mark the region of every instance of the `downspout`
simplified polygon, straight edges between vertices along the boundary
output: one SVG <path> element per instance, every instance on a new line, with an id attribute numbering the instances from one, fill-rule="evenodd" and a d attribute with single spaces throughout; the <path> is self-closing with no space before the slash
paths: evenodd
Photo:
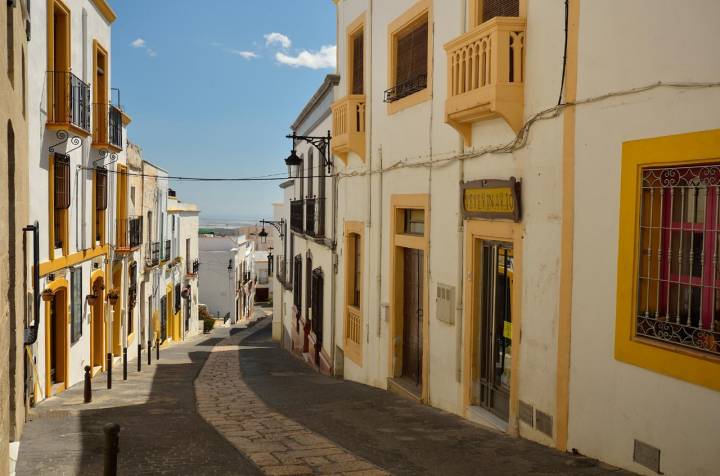
<path id="1" fill-rule="evenodd" d="M 457 268 L 456 331 L 456 381 L 461 383 L 462 379 L 463 333 L 464 287 L 464 272 L 463 268 L 464 264 L 464 227 L 462 198 L 460 198 L 458 213 L 457 234 L 458 260 Z M 467 0 L 463 0 L 463 4 L 460 29 L 463 34 L 467 32 Z M 459 187 L 461 187 L 465 180 L 465 175 L 464 160 L 460 159 L 458 167 L 458 175 Z M 465 152 L 465 144 L 463 135 L 459 134 L 458 151 L 463 156 Z M 462 403 L 462 394 L 460 400 Z"/>
<path id="2" fill-rule="evenodd" d="M 34 325 L 24 328 L 24 345 L 28 346 L 33 344 L 37 341 L 40 318 L 40 269 L 39 254 L 39 224 L 36 220 L 34 224 L 23 228 L 23 233 L 32 232 L 33 234 L 33 319 Z"/>

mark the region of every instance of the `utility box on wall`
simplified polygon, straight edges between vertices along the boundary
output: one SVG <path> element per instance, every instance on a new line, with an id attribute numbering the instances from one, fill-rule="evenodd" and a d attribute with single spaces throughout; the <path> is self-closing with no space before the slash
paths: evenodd
<path id="1" fill-rule="evenodd" d="M 438 320 L 446 323 L 452 325 L 455 323 L 455 287 L 439 283 L 438 282 L 436 297 L 436 311 Z"/>

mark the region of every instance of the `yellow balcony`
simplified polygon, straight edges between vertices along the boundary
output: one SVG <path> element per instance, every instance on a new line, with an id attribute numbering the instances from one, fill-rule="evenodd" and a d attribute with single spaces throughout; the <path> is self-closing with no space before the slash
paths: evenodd
<path id="1" fill-rule="evenodd" d="M 522 128 L 524 102 L 523 67 L 525 29 L 525 18 L 513 17 L 495 17 L 443 46 L 448 56 L 448 96 L 445 109 L 446 122 L 463 135 L 466 145 L 471 145 L 472 137 L 472 124 L 477 121 L 498 117 L 503 117 L 515 132 Z"/>
<path id="2" fill-rule="evenodd" d="M 347 156 L 350 152 L 354 152 L 364 160 L 365 158 L 365 95 L 350 95 L 334 103 L 332 107 L 333 119 L 333 129 L 332 152 L 347 162 Z"/>

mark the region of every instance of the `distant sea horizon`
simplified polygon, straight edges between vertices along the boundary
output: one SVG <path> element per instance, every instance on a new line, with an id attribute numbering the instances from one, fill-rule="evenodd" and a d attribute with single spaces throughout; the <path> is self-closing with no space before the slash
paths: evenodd
<path id="1" fill-rule="evenodd" d="M 205 216 L 201 214 L 199 218 L 200 225 L 204 227 L 236 228 L 244 226 L 249 226 L 254 225 L 258 222 L 259 218 L 249 217 L 238 217 L 216 216 L 211 215 Z"/>

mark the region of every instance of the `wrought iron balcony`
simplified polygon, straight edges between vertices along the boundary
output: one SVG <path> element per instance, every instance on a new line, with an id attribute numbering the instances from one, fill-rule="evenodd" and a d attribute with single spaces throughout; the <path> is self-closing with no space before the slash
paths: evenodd
<path id="1" fill-rule="evenodd" d="M 517 17 L 495 17 L 445 45 L 445 49 L 448 56 L 448 95 L 445 108 L 445 121 L 463 135 L 466 145 L 471 145 L 472 133 L 472 122 L 501 116 L 516 132 L 522 127 L 524 103 L 524 68 L 523 63 L 526 19 Z"/>
<path id="2" fill-rule="evenodd" d="M 197 275 L 199 271 L 200 263 L 198 259 L 193 260 L 195 261 L 189 262 L 188 260 L 187 269 L 187 274 L 190 276 L 195 276 Z"/>
<path id="3" fill-rule="evenodd" d="M 151 242 L 153 243 L 148 243 L 148 245 L 145 258 L 146 262 L 146 266 L 150 267 L 159 264 L 160 258 L 160 242 Z"/>
<path id="4" fill-rule="evenodd" d="M 290 218 L 291 230 L 300 233 L 304 233 L 304 209 L 303 211 L 304 204 L 304 200 L 295 200 L 290 202 L 291 210 L 291 216 Z"/>
<path id="5" fill-rule="evenodd" d="M 48 71 L 47 76 L 48 92 L 47 99 L 47 123 L 49 127 L 75 129 L 76 132 L 90 134 L 90 86 L 70 72 Z"/>
<path id="6" fill-rule="evenodd" d="M 117 220 L 117 241 L 116 250 L 120 252 L 134 251 L 142 245 L 143 216 L 137 216 L 135 217 L 123 218 Z"/>
<path id="7" fill-rule="evenodd" d="M 384 96 L 384 102 L 391 103 L 418 92 L 427 88 L 427 75 L 423 74 L 409 80 L 399 83 L 385 91 Z"/>
<path id="8" fill-rule="evenodd" d="M 94 104 L 93 127 L 93 144 L 97 147 L 107 147 L 116 151 L 120 151 L 123 147 L 122 122 L 122 110 L 111 104 Z"/>
<path id="9" fill-rule="evenodd" d="M 348 153 L 353 152 L 360 156 L 364 161 L 365 157 L 365 95 L 350 95 L 336 102 L 332 106 L 333 122 L 333 131 L 332 152 L 346 161 Z"/>
<path id="10" fill-rule="evenodd" d="M 305 219 L 306 221 L 305 232 L 306 234 L 316 238 L 322 238 L 325 234 L 325 198 L 312 198 L 305 200 L 306 215 Z"/>

